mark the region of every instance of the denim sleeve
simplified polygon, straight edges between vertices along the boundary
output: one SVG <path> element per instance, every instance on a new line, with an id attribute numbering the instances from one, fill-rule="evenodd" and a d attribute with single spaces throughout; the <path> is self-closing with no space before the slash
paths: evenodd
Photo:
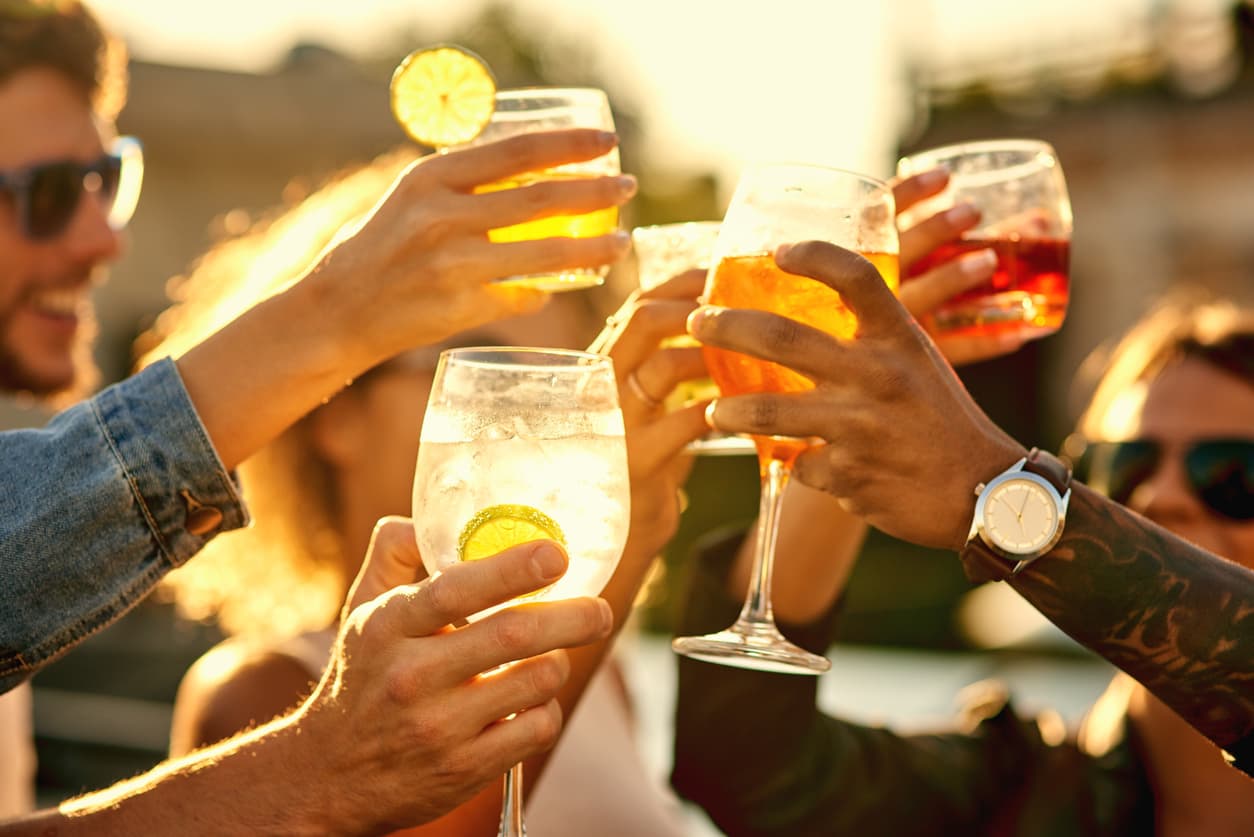
<path id="1" fill-rule="evenodd" d="M 0 633 L 0 692 L 6 691 L 80 641 L 120 617 L 146 595 L 165 573 L 183 563 L 217 533 L 246 525 L 248 517 L 232 475 L 225 471 L 191 402 L 174 363 L 166 359 L 58 415 L 44 429 L 0 432 Z"/>

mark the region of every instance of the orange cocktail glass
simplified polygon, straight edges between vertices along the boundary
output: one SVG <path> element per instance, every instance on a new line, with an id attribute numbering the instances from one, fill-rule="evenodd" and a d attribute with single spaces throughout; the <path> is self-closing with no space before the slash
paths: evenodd
<path id="1" fill-rule="evenodd" d="M 898 248 L 892 191 L 884 182 L 852 172 L 806 165 L 763 165 L 744 173 L 720 228 L 705 289 L 705 300 L 712 305 L 765 310 L 786 316 L 845 339 L 855 335 L 857 320 L 835 291 L 818 281 L 781 270 L 772 254 L 780 244 L 821 239 L 857 252 L 871 261 L 894 291 L 898 280 Z M 726 630 L 704 636 L 676 638 L 671 644 L 677 653 L 719 664 L 787 673 L 818 674 L 830 668 L 830 662 L 787 641 L 777 629 L 770 605 L 770 585 L 782 494 L 796 457 L 814 443 L 808 439 L 755 435 L 762 485 L 757 544 L 748 595 L 737 621 Z M 721 349 L 704 347 L 706 363 L 723 396 L 762 392 L 796 392 L 814 387 L 810 379 L 776 364 Z"/>

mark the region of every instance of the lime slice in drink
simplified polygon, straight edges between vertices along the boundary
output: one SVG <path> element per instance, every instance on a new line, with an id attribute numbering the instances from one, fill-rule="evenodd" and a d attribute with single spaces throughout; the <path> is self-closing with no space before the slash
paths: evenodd
<path id="1" fill-rule="evenodd" d="M 464 561 L 478 560 L 493 555 L 513 546 L 541 539 L 553 540 L 565 546 L 565 537 L 559 525 L 547 515 L 531 506 L 519 504 L 501 504 L 487 507 L 477 512 L 463 528 L 458 541 L 458 557 Z"/>
<path id="2" fill-rule="evenodd" d="M 414 50 L 400 63 L 393 74 L 390 87 L 390 101 L 393 115 L 413 140 L 433 148 L 444 148 L 468 142 L 478 136 L 488 124 L 495 109 L 496 84 L 484 60 L 466 49 L 448 44 Z"/>

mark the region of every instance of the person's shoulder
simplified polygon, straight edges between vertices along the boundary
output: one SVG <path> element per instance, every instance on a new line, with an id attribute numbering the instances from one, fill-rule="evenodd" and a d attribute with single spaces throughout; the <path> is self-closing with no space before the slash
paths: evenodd
<path id="1" fill-rule="evenodd" d="M 260 643 L 229 639 L 209 650 L 191 666 L 181 682 L 175 703 L 171 735 L 171 755 L 178 755 L 219 741 L 276 717 L 294 707 L 308 694 L 316 680 L 305 665 L 273 643 Z"/>

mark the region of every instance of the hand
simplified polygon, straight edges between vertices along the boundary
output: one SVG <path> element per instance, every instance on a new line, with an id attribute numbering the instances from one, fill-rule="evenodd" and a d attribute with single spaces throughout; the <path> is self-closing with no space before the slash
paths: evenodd
<path id="1" fill-rule="evenodd" d="M 349 596 L 348 613 L 324 677 L 294 718 L 302 739 L 313 752 L 303 763 L 301 782 L 325 781 L 325 793 L 338 797 L 338 817 L 364 833 L 428 822 L 452 809 L 501 776 L 514 763 L 552 747 L 563 721 L 554 697 L 569 675 L 569 660 L 561 649 L 594 642 L 608 635 L 612 619 L 605 601 L 585 598 L 519 605 L 457 628 L 468 615 L 552 583 L 566 570 L 566 554 L 548 540 L 523 544 L 486 559 L 460 564 L 417 584 L 404 584 L 422 572 L 411 520 L 388 517 L 376 527 L 366 561 Z M 497 672 L 493 668 L 521 660 Z"/>
<path id="2" fill-rule="evenodd" d="M 709 431 L 704 418 L 705 402 L 682 406 L 667 413 L 664 403 L 679 383 L 708 376 L 699 346 L 660 346 L 664 339 L 684 335 L 686 319 L 696 308 L 696 297 L 704 290 L 705 270 L 689 270 L 648 290 L 634 293 L 608 322 L 606 330 L 592 344 L 613 360 L 627 433 L 629 470 L 632 489 L 632 527 L 626 552 L 651 560 L 676 533 L 680 515 L 680 490 L 691 468 L 692 457 L 684 454 L 685 446 Z"/>
<path id="3" fill-rule="evenodd" d="M 714 426 L 725 431 L 822 438 L 828 442 L 801 455 L 793 472 L 800 481 L 835 495 L 845 507 L 887 533 L 923 545 L 960 548 L 966 538 L 974 507 L 973 489 L 1023 456 L 1025 451 L 981 412 L 930 340 L 893 295 L 870 263 L 852 252 L 823 242 L 807 242 L 777 249 L 775 259 L 782 269 L 818 280 L 838 291 L 860 320 L 856 338 L 844 341 L 792 320 L 765 311 L 701 308 L 689 321 L 690 331 L 702 342 L 788 365 L 813 380 L 815 389 L 801 393 L 748 395 L 719 399 L 707 414 Z"/>
<path id="4" fill-rule="evenodd" d="M 917 319 L 927 323 L 926 316 L 950 298 L 986 282 L 992 277 L 996 264 L 996 253 L 990 248 L 967 253 L 945 262 L 916 277 L 905 279 L 911 267 L 942 245 L 959 239 L 962 233 L 977 226 L 980 221 L 980 213 L 971 204 L 958 204 L 908 228 L 900 230 L 901 303 Z M 991 336 L 954 336 L 931 332 L 933 340 L 949 362 L 956 366 L 989 359 L 1018 350 L 1027 340 L 1014 333 Z M 949 175 L 944 169 L 934 169 L 913 176 L 893 181 L 894 198 L 898 215 L 926 199 L 941 193 L 948 186 Z"/>
<path id="5" fill-rule="evenodd" d="M 611 150 L 617 141 L 614 135 L 586 128 L 526 134 L 423 158 L 404 171 L 365 221 L 323 255 L 309 276 L 321 282 L 327 300 L 323 310 L 338 317 L 345 331 L 368 355 L 366 366 L 411 347 L 432 343 L 483 323 L 535 310 L 545 301 L 545 293 L 492 282 L 497 278 L 579 267 L 593 267 L 616 262 L 628 249 L 626 232 L 584 239 L 562 238 L 503 243 L 489 243 L 486 231 L 546 216 L 581 213 L 625 203 L 636 192 L 635 178 L 626 175 L 545 181 L 518 188 L 476 193 L 476 188 L 521 173 L 595 158 Z"/>

